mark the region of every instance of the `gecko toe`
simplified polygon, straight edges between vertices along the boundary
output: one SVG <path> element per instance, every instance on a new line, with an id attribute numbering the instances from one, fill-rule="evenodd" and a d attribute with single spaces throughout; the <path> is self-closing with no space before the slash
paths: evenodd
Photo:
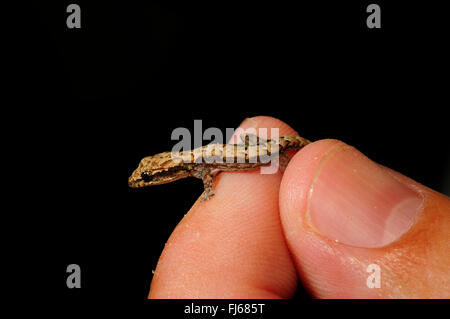
<path id="1" fill-rule="evenodd" d="M 206 200 L 208 200 L 215 194 L 213 190 L 212 192 L 204 192 L 201 197 L 200 200 L 202 202 Z"/>

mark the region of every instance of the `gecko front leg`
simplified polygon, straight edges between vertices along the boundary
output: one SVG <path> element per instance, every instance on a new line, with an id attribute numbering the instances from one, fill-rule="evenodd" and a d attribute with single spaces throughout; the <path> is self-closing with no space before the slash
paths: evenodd
<path id="1" fill-rule="evenodd" d="M 192 176 L 202 179 L 204 186 L 204 191 L 201 197 L 200 201 L 202 202 L 209 199 L 211 197 L 215 194 L 213 187 L 213 178 L 212 171 L 209 167 L 201 166 L 193 171 Z"/>

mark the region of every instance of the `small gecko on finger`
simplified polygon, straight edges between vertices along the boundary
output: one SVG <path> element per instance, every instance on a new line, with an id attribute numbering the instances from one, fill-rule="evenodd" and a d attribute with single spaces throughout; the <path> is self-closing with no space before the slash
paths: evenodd
<path id="1" fill-rule="evenodd" d="M 259 167 L 267 165 L 271 160 L 279 158 L 282 169 L 287 166 L 289 159 L 285 152 L 289 150 L 299 150 L 311 142 L 299 136 L 284 136 L 274 139 L 265 140 L 253 134 L 247 134 L 245 133 L 240 136 L 243 144 L 211 144 L 187 151 L 176 153 L 166 152 L 143 158 L 138 167 L 128 179 L 128 187 L 137 188 L 168 183 L 183 178 L 192 176 L 203 180 L 204 190 L 200 201 L 206 200 L 214 195 L 213 180 L 214 173 L 218 171 L 244 171 L 253 170 Z"/>

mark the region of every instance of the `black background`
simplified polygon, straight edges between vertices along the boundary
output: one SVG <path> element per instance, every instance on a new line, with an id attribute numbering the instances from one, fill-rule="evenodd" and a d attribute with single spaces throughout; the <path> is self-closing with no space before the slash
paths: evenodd
<path id="1" fill-rule="evenodd" d="M 415 3 L 408 1 L 375 1 L 382 9 L 382 28 L 369 30 L 366 26 L 366 7 L 371 2 L 359 1 L 269 2 L 173 1 L 119 2 L 77 1 L 81 8 L 81 29 L 67 29 L 66 24 L 68 1 L 35 3 L 24 12 L 28 25 L 22 43 L 24 47 L 21 58 L 21 97 L 26 104 L 18 105 L 33 133 L 27 137 L 26 152 L 34 156 L 41 169 L 36 172 L 41 182 L 33 187 L 35 210 L 26 215 L 28 223 L 41 225 L 30 245 L 35 252 L 28 256 L 31 263 L 37 259 L 46 270 L 41 280 L 52 296 L 68 300 L 76 298 L 97 299 L 108 297 L 137 300 L 146 298 L 158 258 L 169 235 L 202 191 L 201 180 L 187 179 L 150 189 L 132 190 L 127 188 L 127 179 L 142 157 L 171 149 L 174 142 L 169 139 L 173 128 L 184 127 L 193 130 L 194 119 L 203 119 L 203 127 L 237 127 L 244 118 L 257 115 L 274 116 L 286 122 L 308 139 L 337 138 L 355 146 L 371 158 L 439 191 L 444 191 L 448 182 L 448 117 L 445 112 L 448 107 L 448 50 L 444 47 L 449 38 L 445 29 L 444 8 L 431 2 Z M 82 271 L 82 289 L 66 289 L 66 266 L 72 263 L 80 264 Z M 308 297 L 300 290 L 298 298 Z"/>

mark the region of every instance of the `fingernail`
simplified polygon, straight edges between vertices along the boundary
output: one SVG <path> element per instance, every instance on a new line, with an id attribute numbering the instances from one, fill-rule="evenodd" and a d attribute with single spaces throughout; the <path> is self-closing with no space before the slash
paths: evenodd
<path id="1" fill-rule="evenodd" d="M 328 238 L 348 245 L 371 248 L 384 246 L 396 240 L 408 230 L 421 210 L 423 199 L 422 195 L 395 179 L 383 168 L 369 159 L 357 150 L 344 144 L 340 144 L 323 157 L 315 172 L 308 199 L 307 214 L 310 223 L 321 233 Z"/>

